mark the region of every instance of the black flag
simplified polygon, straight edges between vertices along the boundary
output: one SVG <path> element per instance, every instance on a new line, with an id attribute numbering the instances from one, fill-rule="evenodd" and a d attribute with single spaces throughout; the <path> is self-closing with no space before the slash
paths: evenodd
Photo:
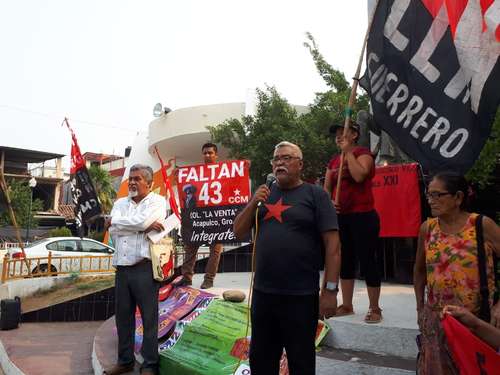
<path id="1" fill-rule="evenodd" d="M 77 141 L 76 137 L 66 118 L 65 122 L 69 129 L 72 137 L 70 179 L 71 189 L 75 213 L 75 221 L 79 235 L 83 235 L 83 223 L 101 214 L 101 207 L 93 185 L 90 178 L 84 159 L 82 157 Z"/>
<path id="2" fill-rule="evenodd" d="M 467 0 L 379 0 L 367 45 L 367 70 L 361 84 L 370 94 L 372 108 L 376 123 L 393 138 L 403 151 L 422 164 L 426 171 L 449 169 L 464 173 L 473 165 L 490 133 L 492 124 L 500 102 L 500 14 L 493 1 Z"/>

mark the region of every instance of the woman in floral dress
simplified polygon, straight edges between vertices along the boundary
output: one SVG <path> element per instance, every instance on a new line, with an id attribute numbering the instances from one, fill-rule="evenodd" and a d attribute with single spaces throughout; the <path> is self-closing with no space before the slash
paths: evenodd
<path id="1" fill-rule="evenodd" d="M 435 350 L 443 349 L 438 343 L 439 337 L 435 318 L 445 305 L 455 305 L 463 307 L 475 314 L 479 314 L 481 301 L 479 271 L 477 254 L 476 225 L 478 214 L 467 212 L 465 208 L 467 204 L 468 185 L 464 177 L 449 171 L 435 175 L 428 187 L 427 199 L 434 217 L 423 223 L 420 229 L 414 274 L 414 286 L 416 297 L 418 320 L 423 339 L 438 345 Z M 487 277 L 491 318 L 491 324 L 500 329 L 500 303 L 493 304 L 493 297 L 495 292 L 493 258 L 493 252 L 500 257 L 500 228 L 489 217 L 483 217 L 483 229 L 486 258 Z"/>

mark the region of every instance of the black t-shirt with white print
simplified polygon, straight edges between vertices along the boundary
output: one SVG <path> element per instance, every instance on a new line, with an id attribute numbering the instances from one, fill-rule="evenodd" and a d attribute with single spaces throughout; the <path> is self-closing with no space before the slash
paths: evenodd
<path id="1" fill-rule="evenodd" d="M 324 262 L 324 255 L 322 233 L 332 230 L 338 230 L 338 225 L 336 212 L 331 200 L 323 189 L 314 185 L 304 183 L 298 187 L 288 190 L 282 190 L 275 183 L 272 187 L 270 196 L 266 203 L 260 207 L 258 217 L 258 233 L 256 245 L 256 256 L 255 289 L 266 293 L 290 295 L 308 295 L 317 293 L 319 289 L 319 272 Z"/>

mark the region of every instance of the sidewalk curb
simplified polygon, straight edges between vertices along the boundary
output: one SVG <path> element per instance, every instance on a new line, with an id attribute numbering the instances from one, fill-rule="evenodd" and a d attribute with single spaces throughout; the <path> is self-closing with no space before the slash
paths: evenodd
<path id="1" fill-rule="evenodd" d="M 25 375 L 10 359 L 6 350 L 2 342 L 0 340 L 0 364 L 2 368 L 2 369 L 5 373 L 5 375 Z"/>
<path id="2" fill-rule="evenodd" d="M 95 375 L 102 375 L 104 371 L 104 370 L 102 367 L 101 363 L 100 363 L 95 350 L 95 346 L 96 342 L 95 343 L 96 337 L 97 336 L 94 336 L 91 359 L 92 359 L 92 367 L 94 374 Z"/>

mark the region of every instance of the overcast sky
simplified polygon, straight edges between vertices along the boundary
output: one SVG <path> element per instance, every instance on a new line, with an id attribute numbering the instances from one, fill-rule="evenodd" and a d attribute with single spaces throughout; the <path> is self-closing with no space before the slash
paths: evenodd
<path id="1" fill-rule="evenodd" d="M 70 139 L 67 130 L 60 126 L 64 116 L 68 116 L 79 140 L 82 151 L 123 154 L 124 146 L 131 144 L 136 132 L 147 127 L 152 118 L 152 109 L 157 101 L 172 109 L 208 104 L 245 101 L 249 89 L 273 84 L 290 103 L 305 105 L 311 103 L 315 93 L 326 89 L 304 44 L 306 30 L 312 33 L 328 61 L 351 78 L 354 73 L 367 24 L 366 0 L 339 1 L 335 0 L 281 1 L 195 0 L 170 1 L 82 0 L 2 0 L 0 4 L 0 43 L 2 50 L 0 65 L 0 145 L 70 154 Z"/>

